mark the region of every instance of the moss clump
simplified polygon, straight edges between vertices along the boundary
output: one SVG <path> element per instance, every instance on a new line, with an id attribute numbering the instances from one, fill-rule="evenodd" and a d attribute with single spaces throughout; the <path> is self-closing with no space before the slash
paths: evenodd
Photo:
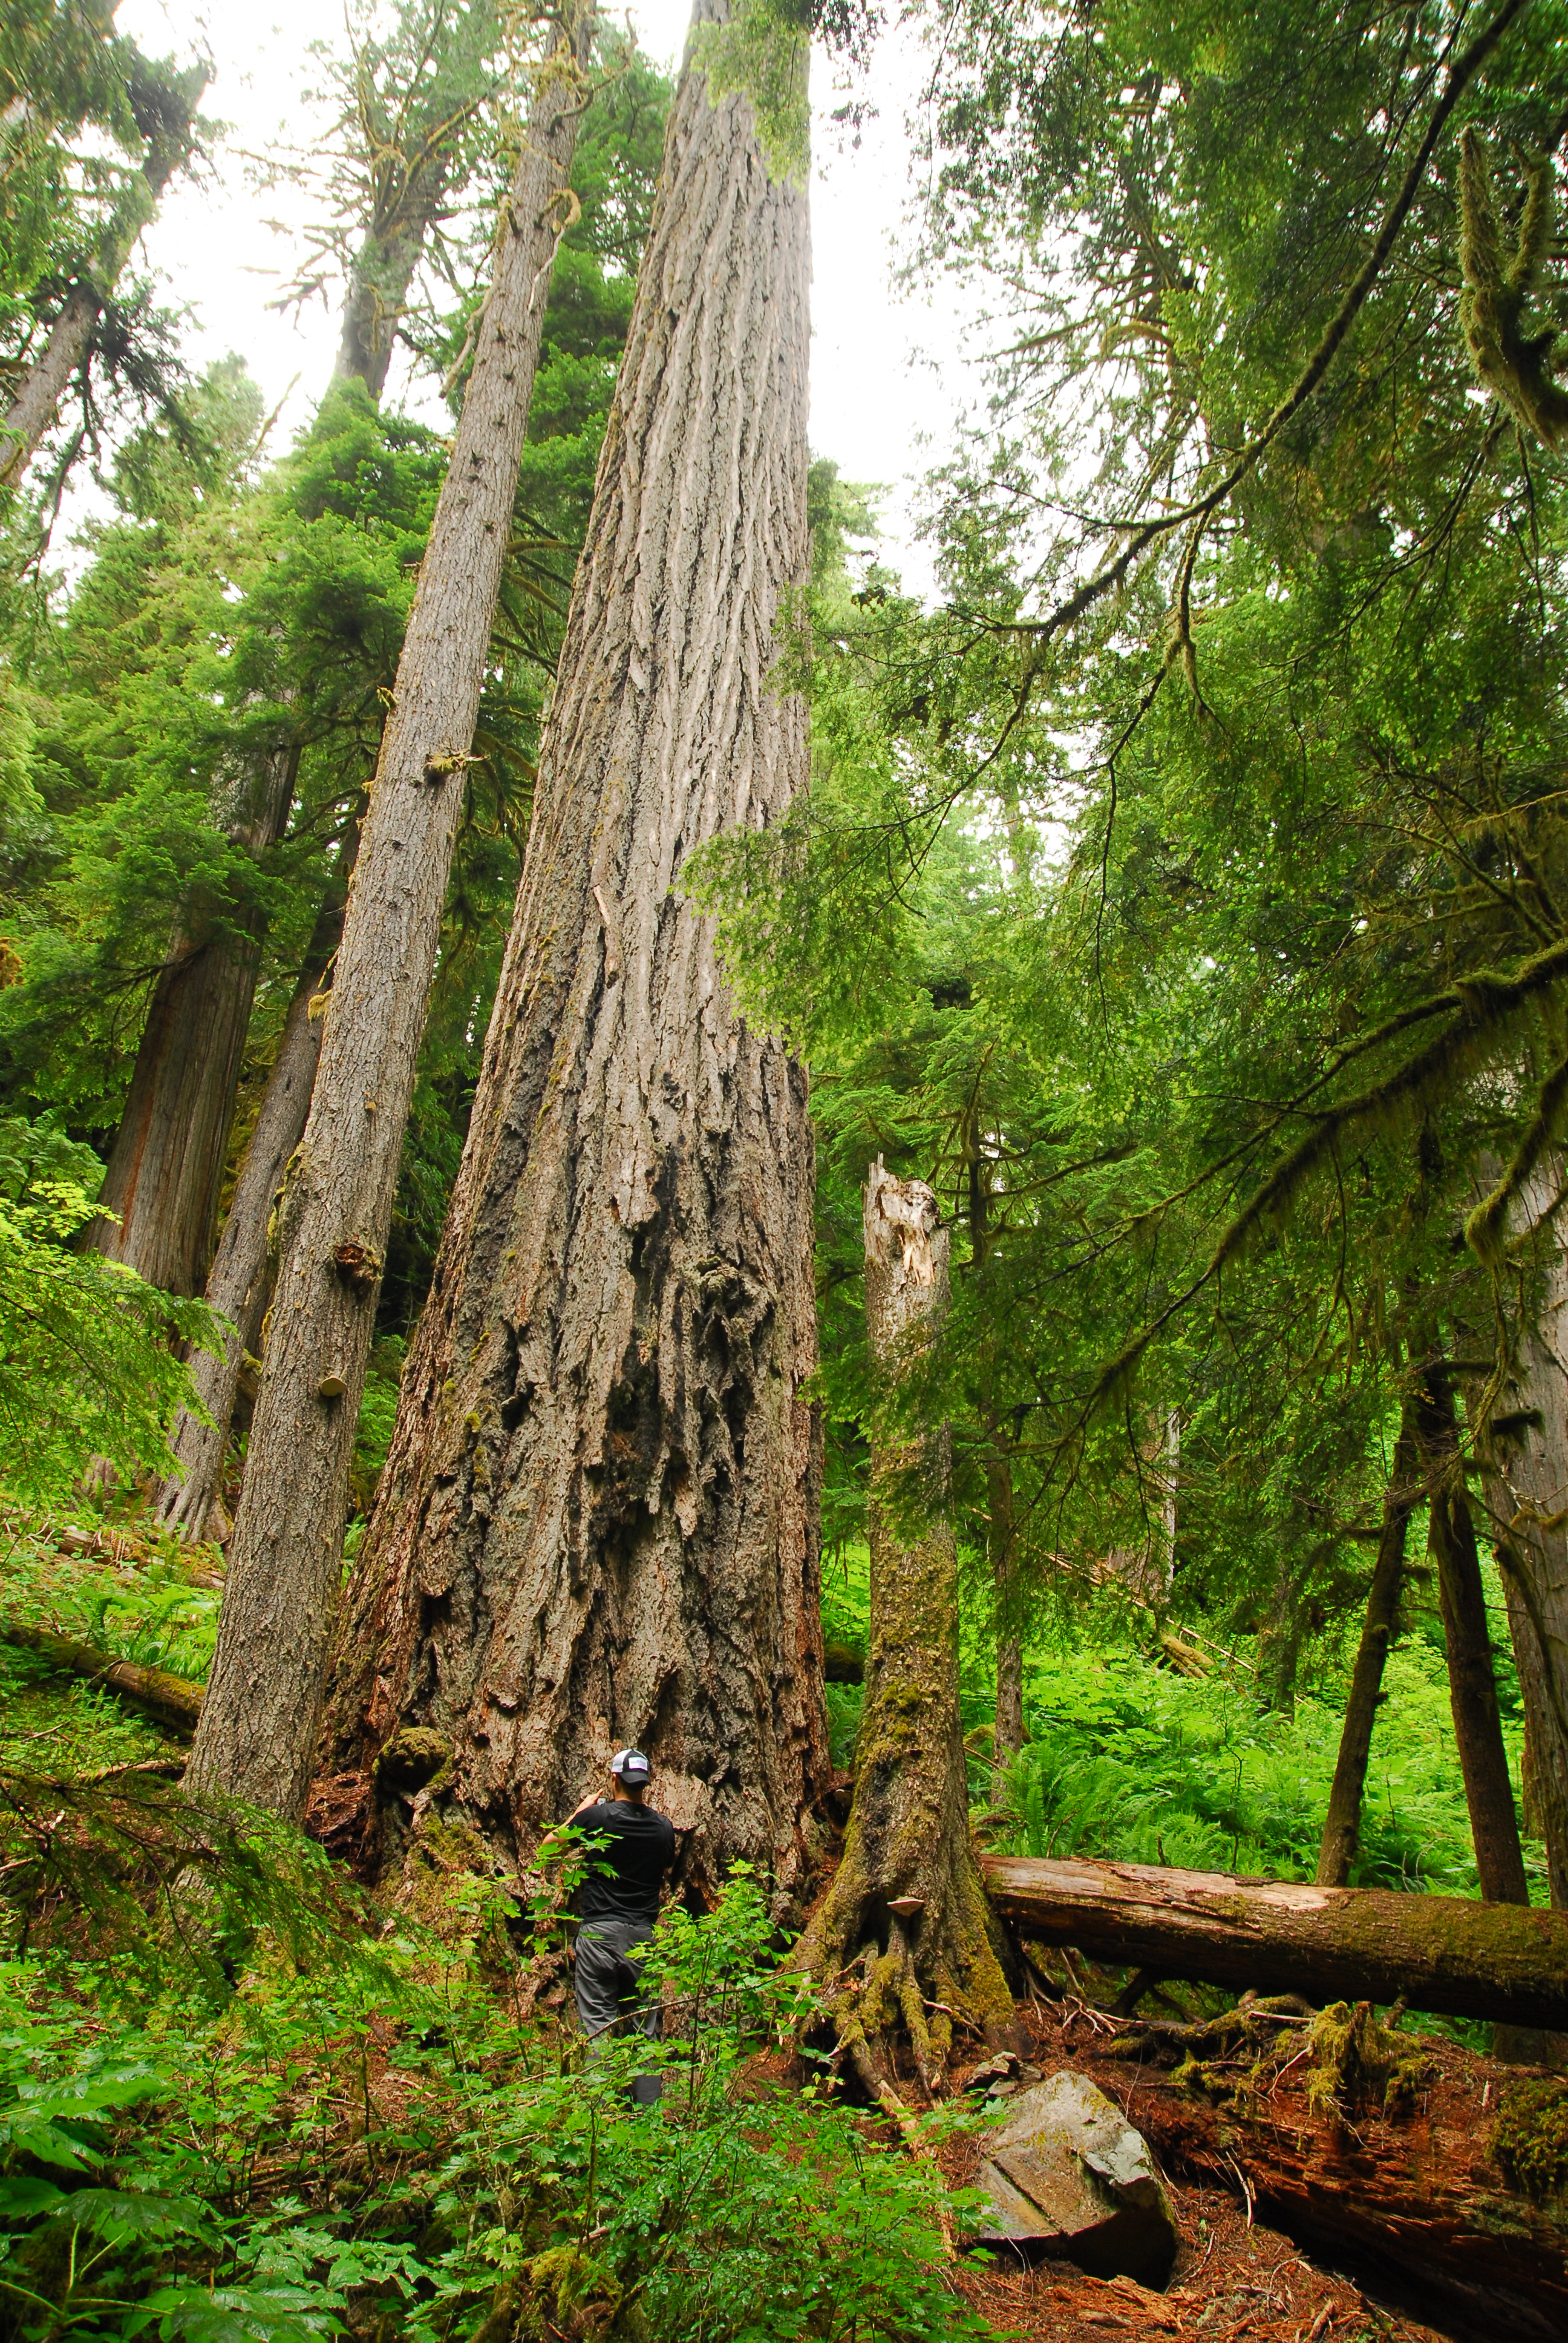
<path id="1" fill-rule="evenodd" d="M 648 2331 L 638 2305 L 628 2301 L 625 2288 L 608 2268 L 578 2246 L 558 2246 L 535 2257 L 525 2268 L 526 2287 L 514 2332 L 519 2343 L 557 2343 L 557 2338 L 569 2338 L 569 2343 L 587 2343 L 588 2338 L 637 2343 Z"/>
<path id="2" fill-rule="evenodd" d="M 1371 2004 L 1337 2002 L 1325 2006 L 1313 2022 L 1309 2037 L 1312 2059 L 1307 2075 L 1307 2098 L 1311 2110 L 1335 2124 L 1344 2123 L 1379 2103 L 1390 2117 L 1410 2113 L 1430 2068 L 1420 2052 L 1400 2056 L 1402 2046 L 1396 2036 L 1378 2024 Z"/>
<path id="3" fill-rule="evenodd" d="M 1548 2078 L 1512 2084 L 1503 2092 L 1491 2145 L 1492 2157 L 1518 2193 L 1542 2205 L 1568 2185 L 1568 2083 Z"/>

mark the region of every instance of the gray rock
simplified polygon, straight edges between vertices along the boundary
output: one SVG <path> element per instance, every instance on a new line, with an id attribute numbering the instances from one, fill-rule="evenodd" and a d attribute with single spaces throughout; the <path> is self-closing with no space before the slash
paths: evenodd
<path id="1" fill-rule="evenodd" d="M 1109 2098 L 1087 2077 L 1068 2070 L 1021 2092 L 1010 2106 L 1006 2122 L 990 2135 L 977 2182 L 985 2197 L 977 2235 L 978 2242 L 1012 2245 L 1027 2251 L 1065 2258 L 1098 2278 L 1130 2277 L 1147 2286 L 1164 2287 L 1180 2242 L 1170 2200 L 1146 2143 Z"/>

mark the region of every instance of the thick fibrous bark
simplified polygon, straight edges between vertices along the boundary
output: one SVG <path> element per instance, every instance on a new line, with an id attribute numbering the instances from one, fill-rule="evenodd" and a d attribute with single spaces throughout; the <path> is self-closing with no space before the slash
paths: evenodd
<path id="1" fill-rule="evenodd" d="M 950 1449 L 945 1427 L 912 1442 L 874 1438 L 869 1513 L 870 1607 L 865 1702 L 856 1747 L 855 1786 L 842 1863 L 795 1956 L 827 1987 L 854 1963 L 861 1973 L 836 1999 L 835 2026 L 869 2087 L 878 2089 L 871 2054 L 876 2039 L 903 2023 L 928 2091 L 946 2056 L 954 2013 L 978 2028 L 1010 2017 L 1012 2007 L 970 1839 L 959 1684 L 958 1566 L 952 1531 L 943 1515 Z M 871 1169 L 864 1201 L 867 1323 L 873 1359 L 890 1382 L 918 1368 L 948 1306 L 950 1241 L 929 1186 L 891 1178 L 879 1161 Z M 928 2024 L 927 2001 L 940 2006 Z"/>
<path id="2" fill-rule="evenodd" d="M 1358 1847 L 1363 1792 L 1386 1660 L 1397 1624 L 1409 1519 L 1422 1493 L 1413 1403 L 1407 1398 L 1403 1404 L 1363 1627 L 1354 1664 L 1316 1874 L 1319 1885 L 1344 1886 Z"/>
<path id="3" fill-rule="evenodd" d="M 592 21 L 584 8 L 572 16 L 542 71 L 524 153 L 510 192 L 461 420 L 407 628 L 346 920 L 309 1119 L 280 1208 L 281 1267 L 209 1693 L 191 1767 L 192 1786 L 227 1792 L 295 1816 L 305 1807 L 337 1584 L 349 1467 L 395 1187 L 437 953 L 441 916 L 508 529 L 554 254 L 562 227 Z"/>
<path id="4" fill-rule="evenodd" d="M 804 1073 L 781 1047 L 739 1022 L 724 999 L 712 925 L 675 894 L 684 857 L 730 823 L 774 823 L 806 780 L 806 708 L 769 676 L 790 594 L 805 576 L 809 229 L 804 190 L 769 179 L 743 97 L 709 106 L 701 76 L 688 69 L 671 115 L 659 190 L 544 740 L 527 859 L 467 1143 L 431 1295 L 404 1377 L 398 1423 L 351 1600 L 328 1725 L 329 1797 L 385 1869 L 398 1859 L 406 1809 L 371 1774 L 377 1751 L 407 1725 L 433 1729 L 451 1757 L 415 1816 L 462 1817 L 516 1855 L 578 1800 L 618 1742 L 637 1740 L 654 1758 L 654 1799 L 684 1833 L 683 1875 L 709 1883 L 725 1859 L 747 1856 L 790 1895 L 804 1872 L 803 1815 L 828 1772 L 820 1689 L 817 1431 L 800 1391 L 815 1363 L 811 1147 Z"/>
<path id="5" fill-rule="evenodd" d="M 98 1199 L 106 1216 L 92 1222 L 87 1242 L 164 1291 L 188 1295 L 202 1291 L 210 1260 L 227 1142 L 259 964 L 263 923 L 259 913 L 235 903 L 225 932 L 198 940 L 178 933 L 155 986 L 122 1117 Z M 242 790 L 226 826 L 236 843 L 253 855 L 266 851 L 282 833 L 291 798 L 297 759 L 284 745 Z"/>
<path id="6" fill-rule="evenodd" d="M 1171 1976 L 1326 1999 L 1404 2000 L 1422 2009 L 1543 2028 L 1568 2023 L 1568 1918 L 1549 1911 L 1425 1896 L 1283 1883 L 1074 1858 L 1066 1862 L 987 1856 L 982 1865 L 992 1905 L 1025 1938 L 1078 1946 L 1097 1958 Z"/>
<path id="7" fill-rule="evenodd" d="M 190 1363 L 191 1381 L 209 1422 L 182 1408 L 169 1443 L 181 1469 L 164 1483 L 156 1503 L 160 1518 L 194 1543 L 205 1538 L 219 1487 L 238 1381 L 246 1352 L 256 1350 L 269 1288 L 268 1228 L 273 1203 L 307 1118 L 320 1048 L 323 970 L 336 949 L 344 917 L 340 900 L 327 906 L 317 921 L 302 978 L 296 990 L 233 1195 L 206 1287 L 206 1300 L 234 1327 L 218 1352 L 198 1352 Z"/>
<path id="8" fill-rule="evenodd" d="M 201 1685 L 162 1671 L 119 1660 L 97 1648 L 27 1624 L 0 1617 L 0 1641 L 29 1649 L 62 1672 L 89 1679 L 174 1731 L 189 1735 L 195 1729 L 204 1695 Z"/>
<path id="9" fill-rule="evenodd" d="M 1460 1458 L 1452 1388 L 1443 1362 L 1429 1363 L 1416 1402 L 1416 1430 L 1429 1491 L 1430 1514 L 1429 1544 L 1437 1565 L 1454 1727 L 1483 1894 L 1488 1901 L 1527 1905 L 1529 1898 L 1512 1784 L 1503 1736 L 1473 1521 Z"/>

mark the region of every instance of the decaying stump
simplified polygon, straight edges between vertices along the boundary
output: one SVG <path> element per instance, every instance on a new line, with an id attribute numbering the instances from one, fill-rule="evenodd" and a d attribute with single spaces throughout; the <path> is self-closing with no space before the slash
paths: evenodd
<path id="1" fill-rule="evenodd" d="M 880 1433 L 873 1439 L 869 1508 L 869 1618 L 865 1702 L 857 1745 L 854 1792 L 842 1862 L 798 1950 L 797 1959 L 825 1988 L 838 2038 L 871 2095 L 887 2102 L 886 2043 L 906 2036 L 927 2093 L 937 2086 L 957 2022 L 979 2032 L 1012 2016 L 999 1935 L 990 1913 L 970 1835 L 965 1756 L 958 1694 L 958 1570 L 952 1531 L 941 1515 L 950 1466 L 947 1433 L 893 1433 L 893 1387 L 917 1369 L 940 1322 L 949 1293 L 949 1241 L 932 1192 L 921 1182 L 895 1180 L 878 1160 L 865 1189 L 866 1308 L 872 1354 L 890 1388 Z"/>

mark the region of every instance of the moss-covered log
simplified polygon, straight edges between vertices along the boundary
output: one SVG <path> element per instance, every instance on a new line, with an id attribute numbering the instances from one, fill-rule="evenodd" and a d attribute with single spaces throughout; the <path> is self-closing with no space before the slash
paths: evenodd
<path id="1" fill-rule="evenodd" d="M 1100 1960 L 1145 1967 L 1160 1974 L 1268 1992 L 1296 1992 L 1314 2001 L 1402 1999 L 1419 2009 L 1548 2029 L 1568 2028 L 1568 1916 L 1543 1909 L 1373 1890 L 1342 1889 L 1081 1859 L 1059 1861 L 989 1856 L 983 1866 L 993 1907 L 1025 1939 L 1079 1947 Z"/>
<path id="2" fill-rule="evenodd" d="M 0 1617 L 0 1640 L 37 1653 L 57 1670 L 93 1681 L 170 1729 L 187 1737 L 195 1732 L 203 1696 L 203 1686 L 164 1671 L 120 1660 L 93 1646 L 26 1623 Z"/>

